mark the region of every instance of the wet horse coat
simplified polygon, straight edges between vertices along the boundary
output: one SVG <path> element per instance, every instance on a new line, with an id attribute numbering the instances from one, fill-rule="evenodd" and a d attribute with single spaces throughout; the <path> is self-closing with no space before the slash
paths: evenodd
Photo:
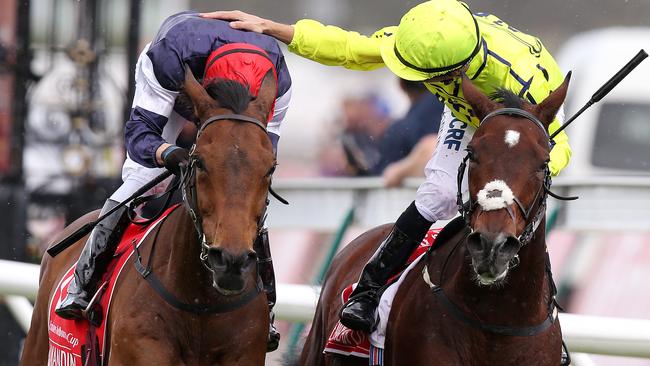
<path id="1" fill-rule="evenodd" d="M 165 288 L 181 302 L 197 305 L 233 304 L 257 289 L 256 255 L 252 247 L 265 206 L 275 159 L 271 142 L 265 132 L 253 124 L 239 121 L 235 118 L 220 120 L 202 131 L 192 155 L 196 188 L 196 212 L 202 219 L 200 223 L 204 236 L 206 258 L 201 259 L 202 247 L 192 218 L 185 209 L 175 209 L 141 245 L 141 254 Z M 181 310 L 169 304 L 140 275 L 131 263 L 127 263 L 113 295 L 113 308 L 105 320 L 108 332 L 104 364 L 131 365 L 264 365 L 269 322 L 267 300 L 262 294 L 234 310 L 224 313 L 197 313 Z M 48 356 L 47 307 L 53 290 L 63 274 L 77 259 L 86 237 L 55 258 L 45 256 L 42 263 L 40 287 L 22 359 L 22 365 L 46 365 Z M 226 109 L 207 94 L 190 73 L 186 72 L 185 91 L 193 102 L 198 116 L 204 121 L 216 115 L 239 113 L 264 122 L 276 96 L 276 84 L 272 74 L 268 74 L 256 99 L 249 103 L 250 98 L 240 104 L 242 111 Z M 54 243 L 96 217 L 96 211 L 80 218 L 61 233 Z"/>
<path id="2" fill-rule="evenodd" d="M 471 209 L 465 212 L 469 227 L 461 220 L 455 222 L 456 229 L 443 230 L 436 240 L 436 248 L 409 273 L 396 294 L 387 327 L 384 360 L 385 365 L 539 365 L 558 366 L 561 358 L 561 331 L 559 321 L 548 318 L 554 289 L 547 270 L 543 207 L 547 188 L 549 144 L 547 129 L 565 98 L 569 78 L 540 105 L 534 106 L 523 102 L 517 107 L 541 122 L 542 128 L 526 118 L 506 113 L 492 116 L 478 128 L 468 148 L 468 175 Z M 322 354 L 323 347 L 337 320 L 342 305 L 338 295 L 347 284 L 356 281 L 363 266 L 390 230 L 390 225 L 384 225 L 364 233 L 343 249 L 336 257 L 325 279 L 313 323 L 301 357 L 301 365 L 364 365 L 368 360 Z M 463 82 L 463 93 L 480 120 L 503 106 L 487 98 L 465 78 Z M 495 329 L 534 331 L 529 335 L 496 334 Z M 436 293 L 436 289 L 444 293 L 444 298 Z"/>

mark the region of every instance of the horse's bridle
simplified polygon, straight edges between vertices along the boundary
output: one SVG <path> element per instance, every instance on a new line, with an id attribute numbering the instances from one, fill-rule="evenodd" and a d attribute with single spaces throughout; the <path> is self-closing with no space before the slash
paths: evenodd
<path id="1" fill-rule="evenodd" d="M 201 247 L 200 259 L 203 265 L 211 272 L 213 271 L 207 262 L 210 245 L 205 235 L 202 225 L 202 218 L 198 210 L 198 206 L 196 188 L 196 170 L 199 159 L 195 152 L 197 143 L 200 136 L 207 127 L 216 122 L 226 120 L 239 121 L 253 124 L 260 128 L 267 134 L 267 129 L 265 125 L 257 119 L 252 117 L 240 114 L 225 114 L 213 116 L 209 118 L 202 123 L 197 133 L 196 139 L 190 150 L 189 164 L 181 167 L 181 188 L 184 205 L 195 227 Z M 256 236 L 259 235 L 263 228 L 266 216 L 266 212 L 269 201 L 267 198 L 259 220 L 257 226 Z M 271 190 L 269 185 L 269 192 Z"/>
<path id="2" fill-rule="evenodd" d="M 452 254 L 463 241 L 459 240 L 445 261 L 440 273 L 440 284 L 436 285 L 431 281 L 426 263 L 422 270 L 424 281 L 440 300 L 442 305 L 451 312 L 454 317 L 473 327 L 482 331 L 507 336 L 532 336 L 543 332 L 553 324 L 557 316 L 558 305 L 555 298 L 557 292 L 550 268 L 550 261 L 547 252 L 545 267 L 549 284 L 550 299 L 547 305 L 547 316 L 541 323 L 531 326 L 522 327 L 487 324 L 468 316 L 446 296 L 442 286 L 445 269 Z M 544 175 L 543 182 L 537 192 L 533 201 L 527 210 L 517 197 L 513 199 L 527 223 L 523 231 L 518 237 L 520 249 L 530 241 L 545 215 L 547 194 L 559 199 L 570 200 L 578 197 L 562 197 L 550 192 L 551 180 L 550 170 L 546 161 L 544 168 Z M 468 234 L 473 230 L 470 225 L 470 218 L 478 204 L 472 201 L 471 194 L 467 203 L 463 203 L 462 196 L 462 182 L 466 166 L 470 156 L 469 151 L 459 166 L 457 182 L 458 186 L 457 202 L 460 213 L 466 225 L 469 229 Z M 522 117 L 532 122 L 542 130 L 548 139 L 548 132 L 540 120 L 532 114 L 524 110 L 516 108 L 501 108 L 490 113 L 481 120 L 480 126 L 494 116 L 505 115 Z M 517 255 L 510 264 L 511 269 L 520 263 Z M 514 221 L 514 214 L 509 204 L 506 209 Z M 549 137 L 549 150 L 555 145 Z M 538 209 L 531 218 L 532 209 L 537 205 Z"/>
<path id="3" fill-rule="evenodd" d="M 517 238 L 520 244 L 520 248 L 527 244 L 532 238 L 534 234 L 545 215 L 547 194 L 555 198 L 564 200 L 577 199 L 573 197 L 562 197 L 552 193 L 550 190 L 551 184 L 551 176 L 550 169 L 547 161 L 544 165 L 544 174 L 543 183 L 538 190 L 532 203 L 527 209 L 515 195 L 513 198 L 514 202 L 521 212 L 527 224 L 522 232 Z M 470 193 L 467 203 L 463 203 L 462 192 L 462 182 L 467 164 L 470 157 L 470 152 L 463 158 L 458 170 L 457 183 L 458 188 L 457 197 L 457 203 L 460 214 L 464 219 L 467 225 L 471 230 L 470 221 L 471 216 L 477 207 L 477 203 L 473 201 Z M 479 125 L 482 125 L 494 116 L 505 115 L 516 116 L 521 117 L 533 123 L 542 130 L 549 142 L 549 151 L 554 146 L 554 142 L 549 138 L 549 134 L 547 130 L 539 119 L 531 113 L 518 108 L 502 108 L 491 112 L 482 119 Z M 515 220 L 514 214 L 509 204 L 506 209 L 513 221 Z M 535 206 L 539 207 L 531 219 L 532 210 Z"/>

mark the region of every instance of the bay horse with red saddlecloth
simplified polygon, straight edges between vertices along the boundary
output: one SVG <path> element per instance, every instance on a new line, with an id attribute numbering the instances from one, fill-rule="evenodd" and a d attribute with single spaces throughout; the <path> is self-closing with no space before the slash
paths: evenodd
<path id="1" fill-rule="evenodd" d="M 504 104 L 491 100 L 464 78 L 461 86 L 464 96 L 481 122 L 468 146 L 468 153 L 459 170 L 459 191 L 463 179 L 469 179 L 469 201 L 464 204 L 459 194 L 460 217 L 450 223 L 438 236 L 434 246 L 407 275 L 395 295 L 387 325 L 383 360 L 385 365 L 444 365 L 448 366 L 539 365 L 557 366 L 561 364 L 562 336 L 559 322 L 556 318 L 555 289 L 551 276 L 545 240 L 545 210 L 551 182 L 548 164 L 552 144 L 549 138 L 548 127 L 564 101 L 569 81 L 569 76 L 563 84 L 538 105 L 531 105 L 508 91 L 499 91 L 500 97 L 505 97 Z M 368 361 L 360 358 L 323 353 L 324 345 L 339 319 L 342 302 L 340 297 L 344 288 L 358 279 L 361 269 L 391 229 L 391 225 L 384 225 L 362 234 L 337 255 L 325 279 L 313 323 L 301 357 L 301 365 L 367 365 Z"/>
<path id="2" fill-rule="evenodd" d="M 134 255 L 123 269 L 113 293 L 111 309 L 105 320 L 107 329 L 103 364 L 134 365 L 264 365 L 269 325 L 268 305 L 258 280 L 257 259 L 253 244 L 263 224 L 272 174 L 276 164 L 275 155 L 264 124 L 277 94 L 276 82 L 271 72 L 266 75 L 257 98 L 251 98 L 247 86 L 231 81 L 224 81 L 220 89 L 225 99 L 212 99 L 186 67 L 184 91 L 192 101 L 197 115 L 202 122 L 190 158 L 190 165 L 183 171 L 182 185 L 185 207 L 178 206 L 145 238 L 139 249 L 141 255 Z M 41 268 L 40 287 L 22 359 L 22 365 L 44 365 L 48 363 L 48 307 L 53 291 L 65 271 L 73 265 L 86 239 L 84 238 L 55 258 L 44 257 Z M 94 212 L 86 215 L 67 227 L 53 242 L 64 237 L 98 215 Z"/>

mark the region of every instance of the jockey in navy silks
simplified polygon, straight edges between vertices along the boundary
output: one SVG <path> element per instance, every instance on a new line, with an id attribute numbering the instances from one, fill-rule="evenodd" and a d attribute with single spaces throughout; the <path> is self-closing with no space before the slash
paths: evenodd
<path id="1" fill-rule="evenodd" d="M 257 96 L 263 79 L 268 72 L 272 70 L 277 82 L 277 95 L 274 107 L 268 116 L 267 131 L 276 152 L 282 124 L 291 98 L 291 79 L 282 52 L 275 39 L 265 35 L 232 29 L 225 21 L 202 18 L 193 12 L 182 12 L 166 19 L 151 43 L 147 44 L 139 57 L 135 72 L 136 89 L 130 117 L 125 126 L 125 140 L 127 155 L 122 172 L 123 183 L 104 204 L 100 215 L 109 211 L 166 169 L 179 174 L 179 166 L 188 161 L 189 154 L 187 150 L 174 144 L 185 125 L 197 118 L 178 99 L 185 77 L 184 64 L 188 65 L 195 76 L 204 76 L 204 86 L 214 77 L 236 80 L 249 87 L 251 95 Z M 91 233 L 81 253 L 66 297 L 56 309 L 57 314 L 67 319 L 80 318 L 95 292 L 128 221 L 126 206 L 122 207 L 98 224 Z M 259 257 L 259 273 L 267 294 L 271 317 L 268 350 L 277 348 L 280 336 L 273 324 L 273 306 L 275 302 L 275 282 L 269 247 L 267 230 L 263 230 L 253 245 Z"/>

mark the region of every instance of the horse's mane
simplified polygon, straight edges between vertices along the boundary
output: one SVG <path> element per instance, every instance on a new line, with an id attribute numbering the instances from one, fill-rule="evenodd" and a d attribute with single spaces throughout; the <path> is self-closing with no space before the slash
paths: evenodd
<path id="1" fill-rule="evenodd" d="M 215 79 L 206 86 L 206 91 L 212 98 L 218 102 L 221 107 L 229 109 L 236 113 L 242 113 L 247 107 L 250 102 L 254 98 L 250 93 L 249 88 L 245 85 L 237 81 L 228 79 Z"/>
<path id="2" fill-rule="evenodd" d="M 490 95 L 491 99 L 498 102 L 503 104 L 505 108 L 513 108 L 524 109 L 526 101 L 521 98 L 516 94 L 510 90 L 504 88 L 500 88 Z"/>

